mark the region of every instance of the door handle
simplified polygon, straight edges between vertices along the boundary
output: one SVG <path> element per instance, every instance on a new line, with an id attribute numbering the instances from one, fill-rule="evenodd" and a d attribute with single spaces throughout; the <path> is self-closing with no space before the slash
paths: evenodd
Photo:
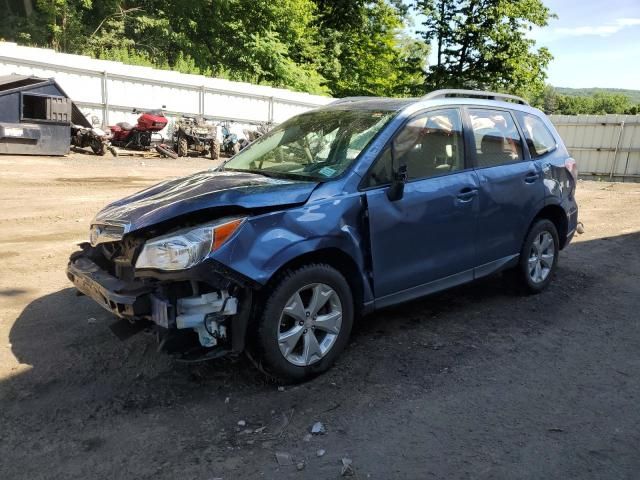
<path id="1" fill-rule="evenodd" d="M 525 177 L 524 181 L 527 183 L 533 183 L 539 178 L 539 174 L 536 172 L 529 172 Z"/>
<path id="2" fill-rule="evenodd" d="M 468 187 L 466 187 L 461 190 L 460 191 L 457 196 L 457 199 L 462 202 L 466 202 L 470 201 L 477 195 L 478 191 L 477 189 Z"/>

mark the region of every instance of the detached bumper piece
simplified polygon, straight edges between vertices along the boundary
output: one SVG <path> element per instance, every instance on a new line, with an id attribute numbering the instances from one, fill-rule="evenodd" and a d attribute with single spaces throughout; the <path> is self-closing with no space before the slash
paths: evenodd
<path id="1" fill-rule="evenodd" d="M 92 250 L 85 249 L 72 255 L 67 270 L 67 275 L 78 291 L 94 300 L 104 308 L 118 317 L 132 322 L 139 321 L 150 321 L 160 327 L 161 347 L 178 354 L 177 358 L 186 361 L 201 361 L 222 356 L 232 351 L 227 337 L 229 332 L 236 333 L 237 329 L 233 322 L 245 322 L 240 318 L 236 318 L 239 310 L 238 299 L 225 290 L 211 291 L 200 294 L 194 280 L 187 292 L 184 282 L 146 278 L 127 281 L 118 278 L 102 268 L 92 258 Z M 183 341 L 185 331 L 193 339 L 191 332 L 196 333 L 198 342 L 191 341 L 190 344 Z M 177 352 L 174 343 L 179 345 Z M 232 345 L 237 346 L 235 340 Z"/>

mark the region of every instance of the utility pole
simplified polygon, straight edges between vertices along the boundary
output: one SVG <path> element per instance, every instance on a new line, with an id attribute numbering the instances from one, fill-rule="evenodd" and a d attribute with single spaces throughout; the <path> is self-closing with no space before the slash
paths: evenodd
<path id="1" fill-rule="evenodd" d="M 439 8 L 440 8 L 439 16 L 438 35 L 438 42 L 437 63 L 438 68 L 441 66 L 442 48 L 442 38 L 444 31 L 444 26 L 445 4 L 445 0 L 440 0 Z"/>

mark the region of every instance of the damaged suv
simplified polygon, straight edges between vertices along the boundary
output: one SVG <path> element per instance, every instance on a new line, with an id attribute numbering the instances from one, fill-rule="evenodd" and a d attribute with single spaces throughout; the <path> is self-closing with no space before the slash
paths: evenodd
<path id="1" fill-rule="evenodd" d="M 420 99 L 347 98 L 297 116 L 280 125 L 216 169 L 165 182 L 108 205 L 91 221 L 90 240 L 71 256 L 66 274 L 79 290 L 117 316 L 130 322 L 156 326 L 163 347 L 187 360 L 202 360 L 247 350 L 257 367 L 279 379 L 298 382 L 326 370 L 346 346 L 355 317 L 501 271 L 509 271 L 529 292 L 541 292 L 552 279 L 560 250 L 568 244 L 577 228 L 576 165 L 548 118 L 518 97 L 486 92 L 448 90 L 434 92 Z"/>

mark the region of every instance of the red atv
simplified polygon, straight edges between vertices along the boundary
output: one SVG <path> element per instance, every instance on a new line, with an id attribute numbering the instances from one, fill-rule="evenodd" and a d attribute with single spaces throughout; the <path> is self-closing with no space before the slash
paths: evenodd
<path id="1" fill-rule="evenodd" d="M 110 144 L 113 146 L 126 149 L 139 150 L 147 150 L 151 149 L 153 143 L 155 143 L 155 149 L 163 155 L 177 158 L 177 154 L 165 145 L 164 146 L 162 137 L 153 141 L 152 136 L 165 128 L 168 122 L 162 109 L 158 110 L 152 110 L 144 112 L 138 117 L 136 125 L 133 126 L 126 122 L 121 122 L 113 126 L 109 126 L 112 136 Z M 135 108 L 132 113 L 139 113 Z"/>

